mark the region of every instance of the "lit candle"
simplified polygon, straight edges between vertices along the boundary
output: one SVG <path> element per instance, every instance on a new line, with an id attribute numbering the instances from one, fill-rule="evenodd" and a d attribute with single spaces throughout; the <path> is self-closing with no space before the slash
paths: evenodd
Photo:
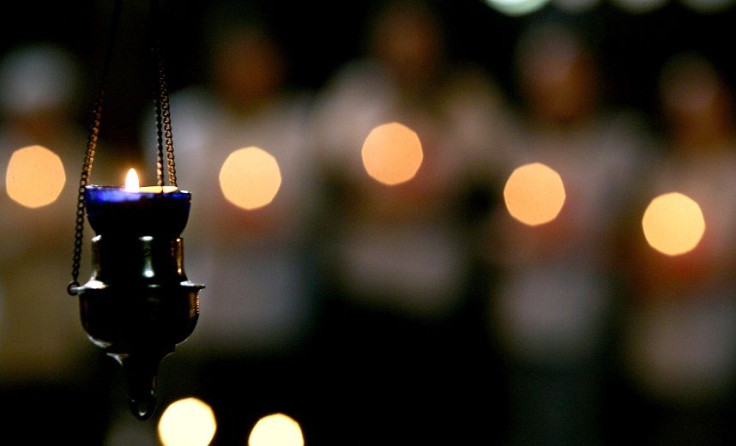
<path id="1" fill-rule="evenodd" d="M 138 177 L 134 169 L 130 169 L 124 187 L 111 186 L 89 185 L 85 187 L 85 198 L 88 220 L 96 234 L 113 233 L 120 235 L 128 234 L 136 236 L 164 234 L 177 237 L 183 231 L 188 219 L 191 201 L 191 194 L 174 186 L 139 186 Z"/>
<path id="2" fill-rule="evenodd" d="M 175 186 L 145 186 L 141 187 L 139 184 L 139 178 L 134 168 L 130 168 L 126 176 L 126 180 L 124 190 L 128 192 L 149 192 L 168 193 L 178 191 L 178 188 Z"/>

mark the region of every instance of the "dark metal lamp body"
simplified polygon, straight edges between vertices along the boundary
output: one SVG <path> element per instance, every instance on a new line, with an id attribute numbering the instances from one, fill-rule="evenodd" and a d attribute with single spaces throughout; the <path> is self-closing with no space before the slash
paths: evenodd
<path id="1" fill-rule="evenodd" d="M 74 290 L 79 296 L 81 322 L 91 341 L 120 363 L 125 377 L 131 409 L 138 418 L 145 419 L 151 415 L 155 407 L 156 378 L 161 360 L 192 334 L 199 316 L 199 292 L 205 285 L 191 283 L 185 274 L 183 256 L 183 240 L 180 235 L 187 223 L 191 197 L 189 192 L 177 190 L 173 192 L 126 192 L 120 188 L 105 186 L 85 186 L 85 204 L 90 225 L 96 234 L 92 240 L 93 270 L 90 280 Z"/>

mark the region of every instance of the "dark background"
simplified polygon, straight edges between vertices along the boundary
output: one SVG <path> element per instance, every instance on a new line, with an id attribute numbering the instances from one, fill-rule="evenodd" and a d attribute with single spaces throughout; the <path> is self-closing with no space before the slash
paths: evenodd
<path id="1" fill-rule="evenodd" d="M 141 112 L 151 101 L 151 85 L 143 74 L 151 69 L 148 58 L 151 43 L 150 32 L 154 29 L 163 40 L 170 90 L 203 81 L 207 42 L 204 36 L 210 9 L 216 6 L 229 7 L 268 20 L 285 44 L 291 61 L 291 83 L 296 87 L 317 91 L 338 67 L 361 53 L 366 18 L 380 2 L 365 0 L 333 4 L 304 2 L 188 1 L 162 0 L 159 4 L 162 15 L 154 28 L 150 26 L 149 1 L 122 1 L 122 14 L 113 52 L 113 66 L 109 82 L 110 110 L 105 122 L 105 134 L 113 141 L 130 140 Z M 590 31 L 591 41 L 597 48 L 607 76 L 607 97 L 618 105 L 635 107 L 656 115 L 655 90 L 657 72 L 669 55 L 680 50 L 697 50 L 710 57 L 731 80 L 736 74 L 732 47 L 736 11 L 733 7 L 714 13 L 700 13 L 674 0 L 649 12 L 635 14 L 610 1 L 603 1 L 583 13 L 565 13 L 549 4 L 541 10 L 526 16 L 511 17 L 494 10 L 481 0 L 436 0 L 444 15 L 454 57 L 479 62 L 505 86 L 513 99 L 514 93 L 512 60 L 515 38 L 526 24 L 542 15 L 565 15 Z M 17 43 L 30 40 L 51 40 L 72 48 L 83 59 L 90 105 L 96 93 L 112 15 L 114 0 L 61 2 L 45 1 L 14 4 L 14 12 L 2 14 L 0 30 L 0 52 L 6 51 Z"/>

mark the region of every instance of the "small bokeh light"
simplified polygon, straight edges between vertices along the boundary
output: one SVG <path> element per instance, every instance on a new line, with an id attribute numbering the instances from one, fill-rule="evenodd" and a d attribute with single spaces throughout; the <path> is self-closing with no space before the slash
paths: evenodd
<path id="1" fill-rule="evenodd" d="M 216 419 L 213 411 L 207 403 L 195 397 L 189 397 L 175 401 L 166 407 L 160 418 L 158 425 L 158 435 L 161 442 L 164 446 L 208 446 L 216 433 L 217 426 Z"/>
<path id="2" fill-rule="evenodd" d="M 64 167 L 60 157 L 52 151 L 39 145 L 34 145 L 19 149 L 13 152 L 6 170 L 6 190 L 9 197 L 24 207 L 37 208 L 51 204 L 56 200 L 62 191 L 66 181 L 66 176 Z"/>
<path id="3" fill-rule="evenodd" d="M 282 413 L 275 413 L 263 417 L 256 423 L 251 432 L 248 439 L 248 446 L 304 446 L 304 440 L 301 428 L 298 422 L 289 416 Z"/>
<path id="4" fill-rule="evenodd" d="M 671 256 L 680 255 L 691 251 L 698 245 L 704 234 L 706 225 L 702 211 L 698 203 L 688 196 L 678 192 L 670 192 L 658 196 L 651 200 L 644 213 L 642 220 L 642 226 L 645 237 L 650 246 L 661 253 Z"/>
<path id="5" fill-rule="evenodd" d="M 282 180 L 280 168 L 276 158 L 265 150 L 254 146 L 236 150 L 228 155 L 221 168 L 219 175 L 220 186 L 223 194 L 228 201 L 242 209 L 251 210 L 263 207 L 272 202 L 280 188 Z"/>
<path id="6" fill-rule="evenodd" d="M 376 126 L 365 139 L 362 149 L 362 160 L 367 173 L 376 180 L 387 185 L 396 185 L 408 181 L 414 177 L 423 162 L 423 153 L 420 139 L 416 133 L 405 125 L 395 122 Z"/>
<path id="7" fill-rule="evenodd" d="M 531 14 L 541 9 L 551 2 L 549 0 L 485 0 L 486 4 L 492 8 L 506 15 L 514 17 Z"/>
<path id="8" fill-rule="evenodd" d="M 516 168 L 507 179 L 503 192 L 506 207 L 512 217 L 527 225 L 535 226 L 550 222 L 555 219 L 561 210 L 566 200 L 566 193 L 561 176 L 552 168 L 544 164 L 536 162 L 522 165 Z"/>

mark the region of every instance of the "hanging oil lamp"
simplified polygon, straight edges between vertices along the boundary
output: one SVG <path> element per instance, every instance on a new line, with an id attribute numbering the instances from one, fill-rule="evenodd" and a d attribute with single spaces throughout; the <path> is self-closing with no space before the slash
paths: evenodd
<path id="1" fill-rule="evenodd" d="M 191 193 L 177 186 L 168 95 L 160 50 L 157 43 L 154 47 L 157 63 L 156 112 L 158 136 L 157 185 L 139 187 L 137 178 L 127 181 L 125 186 L 108 186 L 89 184 L 99 134 L 104 88 L 100 86 L 81 176 L 77 204 L 72 279 L 67 289 L 68 293 L 79 297 L 79 306 L 82 325 L 91 341 L 120 364 L 125 381 L 131 411 L 139 419 L 149 419 L 156 407 L 156 378 L 161 360 L 192 334 L 199 316 L 199 292 L 205 286 L 189 282 L 184 269 L 182 232 L 187 224 L 191 201 Z M 95 234 L 92 240 L 92 275 L 85 284 L 78 283 L 85 216 Z M 120 12 L 120 1 L 116 0 L 110 42 L 112 42 Z M 109 67 L 112 44 L 109 45 L 103 71 L 103 84 Z M 157 7 L 153 0 L 151 10 L 155 18 Z M 168 184 L 164 184 L 164 167 L 168 173 Z"/>

